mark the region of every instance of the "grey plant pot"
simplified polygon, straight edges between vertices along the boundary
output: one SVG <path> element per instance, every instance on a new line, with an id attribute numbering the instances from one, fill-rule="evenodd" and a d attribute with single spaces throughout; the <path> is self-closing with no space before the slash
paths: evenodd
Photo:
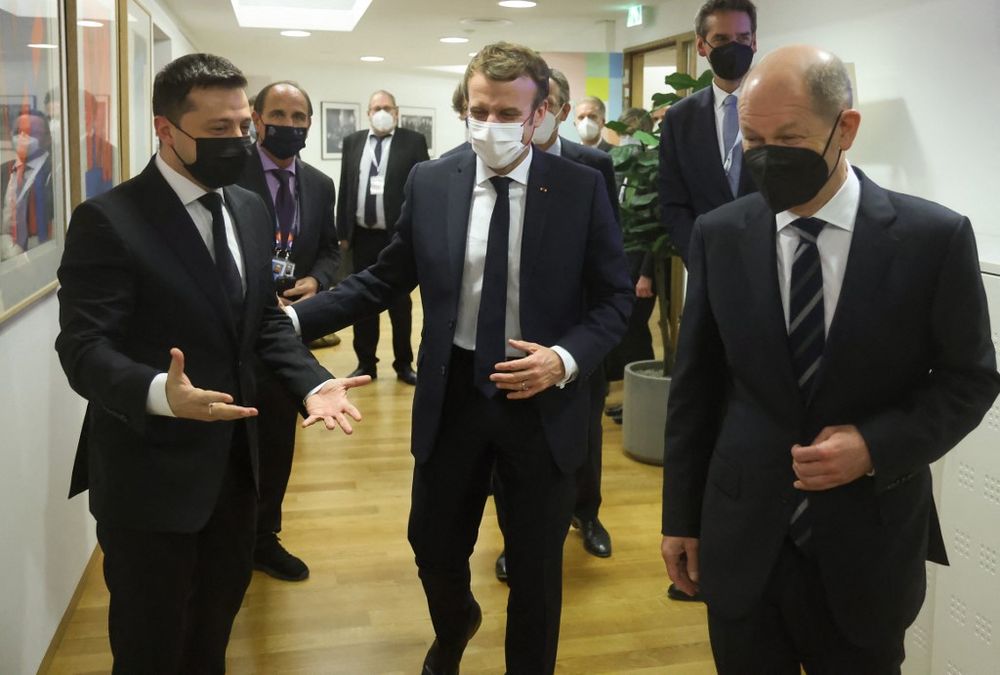
<path id="1" fill-rule="evenodd" d="M 663 465 L 665 427 L 670 384 L 670 378 L 662 375 L 663 361 L 638 361 L 626 365 L 624 370 L 623 425 L 623 448 L 626 455 L 640 462 L 657 465 Z"/>

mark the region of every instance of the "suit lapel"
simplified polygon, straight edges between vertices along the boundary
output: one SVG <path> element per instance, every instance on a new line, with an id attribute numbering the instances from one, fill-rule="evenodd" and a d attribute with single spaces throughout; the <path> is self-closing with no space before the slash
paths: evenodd
<path id="1" fill-rule="evenodd" d="M 520 267 L 520 286 L 523 290 L 528 286 L 525 281 L 537 257 L 545 230 L 549 191 L 548 172 L 550 158 L 540 151 L 534 150 L 525 197 L 526 202 L 523 222 Z"/>
<path id="2" fill-rule="evenodd" d="M 718 131 L 716 127 L 716 118 L 714 106 L 714 90 L 708 86 L 698 101 L 699 109 L 695 117 L 694 136 L 703 139 L 703 143 L 696 146 L 708 150 L 699 153 L 702 169 L 709 180 L 708 185 L 715 192 L 714 199 L 715 203 L 722 204 L 731 201 L 733 198 L 718 150 Z"/>
<path id="3" fill-rule="evenodd" d="M 468 151 L 461 159 L 456 170 L 450 175 L 447 196 L 447 240 L 450 269 L 455 288 L 460 287 L 464 264 L 471 205 L 476 173 L 476 155 Z"/>
<path id="4" fill-rule="evenodd" d="M 299 212 L 299 230 L 296 236 L 296 240 L 291 254 L 294 262 L 296 258 L 296 253 L 301 250 L 309 250 L 312 246 L 311 242 L 314 236 L 318 238 L 318 232 L 313 232 L 309 225 L 313 220 L 312 205 L 309 198 L 310 194 L 310 181 L 301 161 L 297 157 L 295 163 L 296 171 L 295 175 L 297 192 L 297 200 Z"/>
<path id="5" fill-rule="evenodd" d="M 247 168 L 246 172 L 247 182 L 246 188 L 260 195 L 264 201 L 270 215 L 271 221 L 274 222 L 276 218 L 275 206 L 273 202 L 261 160 L 259 147 L 255 145 L 252 150 L 252 154 L 251 158 L 247 160 Z"/>
<path id="6" fill-rule="evenodd" d="M 256 316 L 259 311 L 258 302 L 260 295 L 253 290 L 259 287 L 261 270 L 254 262 L 258 258 L 259 254 L 256 249 L 256 243 L 252 231 L 252 220 L 253 216 L 246 201 L 242 198 L 230 186 L 223 189 L 227 208 L 233 221 L 233 227 L 242 256 L 246 291 L 244 296 L 243 309 L 240 325 L 245 328 L 249 325 L 246 318 Z M 244 330 L 242 338 L 248 337 L 253 338 L 252 331 Z"/>

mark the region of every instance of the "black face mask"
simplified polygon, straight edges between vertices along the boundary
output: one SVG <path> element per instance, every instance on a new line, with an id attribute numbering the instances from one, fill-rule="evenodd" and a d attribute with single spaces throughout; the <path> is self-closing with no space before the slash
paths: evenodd
<path id="1" fill-rule="evenodd" d="M 184 162 L 174 147 L 174 153 L 192 176 L 205 187 L 215 189 L 233 184 L 240 178 L 252 147 L 253 142 L 249 136 L 231 137 L 193 137 L 174 123 L 176 128 L 196 142 L 196 160 L 192 163 Z"/>
<path id="2" fill-rule="evenodd" d="M 748 45 L 733 41 L 721 46 L 712 48 L 707 57 L 715 75 L 724 80 L 739 80 L 747 73 L 753 60 L 754 52 L 753 48 Z"/>
<path id="3" fill-rule="evenodd" d="M 812 200 L 826 184 L 837 166 L 842 150 L 838 150 L 837 160 L 833 170 L 828 169 L 825 156 L 841 118 L 839 113 L 821 154 L 807 148 L 769 145 L 752 148 L 744 153 L 743 166 L 749 169 L 759 191 L 774 213 L 779 213 Z"/>
<path id="4" fill-rule="evenodd" d="M 304 127 L 282 126 L 265 124 L 264 136 L 261 142 L 262 147 L 269 151 L 275 157 L 282 160 L 291 158 L 304 148 L 306 140 L 308 129 Z"/>

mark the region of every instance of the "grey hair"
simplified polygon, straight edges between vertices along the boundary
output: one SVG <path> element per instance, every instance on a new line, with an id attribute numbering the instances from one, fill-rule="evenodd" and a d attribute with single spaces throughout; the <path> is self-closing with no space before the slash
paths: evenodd
<path id="1" fill-rule="evenodd" d="M 579 101 L 578 105 L 586 103 L 592 104 L 596 106 L 600 113 L 602 117 L 606 117 L 606 110 L 604 102 L 599 98 L 592 96 L 585 96 Z"/>
<path id="2" fill-rule="evenodd" d="M 560 108 L 565 105 L 570 101 L 570 86 L 566 77 L 560 70 L 552 69 L 550 73 L 550 77 L 558 86 L 560 94 L 558 104 Z"/>
<path id="3" fill-rule="evenodd" d="M 853 94 L 851 81 L 844 63 L 836 56 L 831 55 L 829 59 L 811 66 L 806 71 L 805 82 L 809 92 L 813 109 L 816 113 L 825 119 L 834 120 L 841 111 L 853 108 Z"/>

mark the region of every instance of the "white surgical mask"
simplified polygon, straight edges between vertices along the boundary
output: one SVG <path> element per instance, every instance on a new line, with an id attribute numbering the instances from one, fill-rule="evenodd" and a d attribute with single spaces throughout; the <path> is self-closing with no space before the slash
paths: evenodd
<path id="1" fill-rule="evenodd" d="M 29 136 L 26 143 L 22 146 L 21 143 L 22 143 L 20 135 L 14 135 L 12 141 L 14 148 L 18 155 L 28 159 L 32 158 L 38 151 L 40 147 L 40 141 L 37 137 Z"/>
<path id="2" fill-rule="evenodd" d="M 601 131 L 599 126 L 593 119 L 586 117 L 577 122 L 576 127 L 581 139 L 586 142 L 591 142 L 595 140 L 599 137 Z"/>
<path id="3" fill-rule="evenodd" d="M 556 117 L 551 111 L 547 111 L 543 120 L 539 126 L 535 128 L 532 138 L 532 142 L 539 145 L 547 143 L 552 137 L 558 123 Z"/>
<path id="4" fill-rule="evenodd" d="M 383 133 L 391 131 L 395 125 L 394 117 L 387 110 L 377 110 L 371 117 L 371 124 L 373 129 Z"/>
<path id="5" fill-rule="evenodd" d="M 519 123 L 506 123 L 484 122 L 469 118 L 470 142 L 475 153 L 492 169 L 502 169 L 512 164 L 525 149 L 527 145 L 522 141 L 525 122 Z"/>

